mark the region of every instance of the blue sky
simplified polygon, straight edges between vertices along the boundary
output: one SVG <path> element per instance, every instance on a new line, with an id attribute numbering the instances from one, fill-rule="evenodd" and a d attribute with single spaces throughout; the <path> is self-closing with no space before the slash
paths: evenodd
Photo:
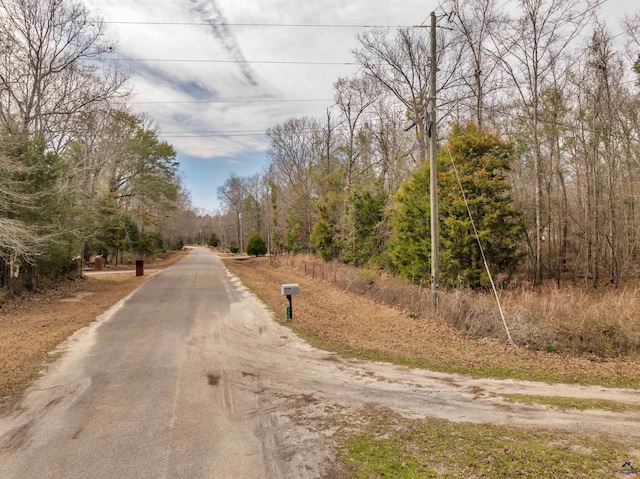
<path id="1" fill-rule="evenodd" d="M 236 24 L 414 25 L 421 23 L 438 4 L 432 0 L 168 0 L 85 0 L 91 9 L 107 22 L 108 36 L 118 44 L 116 55 L 131 72 L 132 95 L 130 102 L 134 111 L 147 113 L 156 123 L 163 139 L 176 147 L 185 184 L 190 192 L 194 206 L 211 212 L 219 207 L 215 191 L 233 173 L 243 176 L 262 171 L 266 163 L 266 129 L 293 117 L 310 116 L 322 119 L 332 104 L 333 84 L 338 78 L 355 74 L 358 66 L 267 63 L 272 62 L 353 62 L 351 52 L 356 46 L 355 34 L 363 28 L 274 27 Z M 637 0 L 607 0 L 601 11 L 604 17 L 619 18 L 640 8 Z"/>
<path id="2" fill-rule="evenodd" d="M 181 167 L 185 182 L 190 186 L 192 197 L 198 199 L 197 207 L 202 208 L 208 211 L 214 210 L 218 202 L 216 193 L 217 189 L 231 173 L 243 176 L 251 175 L 262 170 L 266 160 L 266 153 L 261 151 L 240 154 L 227 158 L 215 158 L 217 159 L 195 157 L 184 155 L 179 155 Z"/>

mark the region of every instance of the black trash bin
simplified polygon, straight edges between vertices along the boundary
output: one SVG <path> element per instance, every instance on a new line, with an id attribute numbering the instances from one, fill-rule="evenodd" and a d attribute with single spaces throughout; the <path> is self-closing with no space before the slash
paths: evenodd
<path id="1" fill-rule="evenodd" d="M 136 259 L 136 276 L 143 276 L 144 272 L 143 264 L 143 260 L 142 259 L 138 259 L 137 261 Z"/>

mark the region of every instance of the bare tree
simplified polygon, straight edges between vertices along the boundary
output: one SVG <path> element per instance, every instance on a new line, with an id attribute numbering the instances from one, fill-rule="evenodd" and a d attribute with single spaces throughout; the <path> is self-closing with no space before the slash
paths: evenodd
<path id="1" fill-rule="evenodd" d="M 336 103 L 340 109 L 346 129 L 346 136 L 344 144 L 345 157 L 345 187 L 347 194 L 351 188 L 355 171 L 356 164 L 360 158 L 363 152 L 363 147 L 357 149 L 357 131 L 361 123 L 362 118 L 369 106 L 373 104 L 379 92 L 372 80 L 366 77 L 356 77 L 351 79 L 341 78 L 334 85 Z"/>
<path id="2" fill-rule="evenodd" d="M 640 12 L 636 12 L 635 14 L 630 14 L 625 17 L 622 22 L 623 31 L 626 35 L 626 44 L 627 52 L 632 62 L 637 62 L 640 58 L 640 54 L 638 50 L 640 49 Z"/>
<path id="3" fill-rule="evenodd" d="M 538 284 L 542 281 L 543 203 L 544 199 L 543 182 L 544 161 L 540 131 L 541 92 L 553 83 L 555 69 L 561 59 L 570 54 L 570 47 L 593 17 L 597 8 L 604 0 L 519 0 L 521 15 L 510 22 L 507 27 L 493 35 L 494 54 L 501 62 L 503 68 L 510 79 L 516 101 L 513 106 L 519 106 L 528 123 L 527 127 L 533 152 L 535 184 L 534 205 L 534 238 L 532 247 L 534 283 Z"/>
<path id="4" fill-rule="evenodd" d="M 366 124 L 366 128 L 373 140 L 373 147 L 378 157 L 377 169 L 382 185 L 383 192 L 387 195 L 396 190 L 400 183 L 409 177 L 410 173 L 415 166 L 415 162 L 411 161 L 412 155 L 412 149 L 415 145 L 415 140 L 412 140 L 406 131 L 406 117 L 396 106 L 388 94 L 381 93 L 372 107 L 374 113 Z"/>
<path id="5" fill-rule="evenodd" d="M 224 185 L 218 188 L 217 192 L 218 198 L 222 203 L 224 207 L 234 212 L 236 223 L 237 243 L 241 250 L 242 250 L 243 243 L 241 233 L 242 214 L 244 209 L 246 196 L 245 189 L 242 183 L 242 179 L 235 174 L 231 174 L 229 178 L 225 181 Z"/>
<path id="6" fill-rule="evenodd" d="M 625 178 L 633 169 L 627 162 L 630 137 L 619 133 L 630 130 L 627 124 L 627 104 L 634 103 L 625 85 L 623 60 L 614 49 L 613 36 L 604 25 L 599 22 L 582 56 L 583 60 L 573 82 L 575 91 L 578 131 L 574 143 L 576 147 L 576 179 L 581 181 L 581 202 L 584 206 L 580 212 L 583 228 L 580 235 L 582 239 L 580 271 L 586 285 L 590 282 L 595 286 L 604 275 L 611 283 L 617 283 L 622 272 L 621 266 L 632 256 L 635 247 L 630 248 L 622 224 L 628 223 L 624 216 L 633 216 L 631 211 L 627 210 L 629 203 L 635 201 L 635 194 L 622 201 L 622 195 L 630 190 L 624 188 Z"/>
<path id="7" fill-rule="evenodd" d="M 341 173 L 339 161 L 340 150 L 343 146 L 341 142 L 342 139 L 339 133 L 343 121 L 340 119 L 336 120 L 330 109 L 326 110 L 326 122 L 323 124 L 321 134 L 321 149 L 319 158 L 314 171 L 314 179 L 317 184 L 318 195 L 322 196 L 333 190 L 334 185 Z"/>
<path id="8" fill-rule="evenodd" d="M 394 38 L 390 39 L 387 30 L 373 30 L 357 36 L 360 47 L 353 53 L 364 70 L 365 74 L 373 78 L 394 95 L 397 100 L 406 108 L 407 114 L 416 127 L 416 136 L 418 143 L 420 160 L 425 161 L 427 154 L 426 129 L 427 109 L 429 94 L 429 47 L 425 37 L 419 29 L 400 29 Z"/>
<path id="9" fill-rule="evenodd" d="M 19 177 L 30 173 L 28 168 L 12 159 L 3 152 L 0 156 L 0 262 L 6 265 L 20 261 L 30 261 L 38 255 L 37 245 L 39 241 L 34 228 L 28 225 L 22 220 L 10 217 L 12 211 L 32 206 L 37 193 L 25 192 Z M 8 140 L 4 137 L 3 144 Z"/>
<path id="10" fill-rule="evenodd" d="M 101 63 L 105 54 L 112 53 L 114 46 L 104 42 L 104 24 L 100 20 L 92 18 L 84 5 L 66 0 L 0 0 L 0 44 L 4 58 L 0 59 L 0 116 L 6 123 L 15 118 L 30 132 L 45 140 L 54 149 L 61 151 L 80 119 L 80 114 L 92 108 L 105 108 L 104 103 L 124 94 L 123 85 L 127 78 L 115 63 L 107 68 Z"/>
<path id="11" fill-rule="evenodd" d="M 267 214 L 267 190 L 264 176 L 260 173 L 256 173 L 246 177 L 240 178 L 240 185 L 244 194 L 244 212 L 246 213 L 243 217 L 243 232 L 246 238 L 257 234 L 263 238 L 267 238 L 267 229 L 268 223 L 265 219 Z"/>
<path id="12" fill-rule="evenodd" d="M 37 202 L 43 198 L 43 192 L 33 189 L 25 179 L 36 174 L 35 169 L 15 158 L 18 153 L 28 148 L 28 138 L 21 132 L 4 131 L 0 133 L 0 286 L 11 292 L 13 278 L 17 276 L 21 264 L 33 264 L 42 253 L 42 246 L 50 235 L 43 235 L 33 223 L 25 220 L 24 214 L 31 216 L 37 207 Z"/>
<path id="13" fill-rule="evenodd" d="M 489 52 L 491 40 L 505 20 L 504 15 L 499 12 L 497 0 L 447 0 L 444 4 L 445 10 L 451 10 L 450 18 L 455 27 L 455 33 L 461 36 L 462 52 L 460 64 L 456 71 L 457 77 L 463 86 L 463 93 L 458 101 L 462 103 L 463 109 L 468 97 L 473 100 L 471 111 L 476 123 L 481 129 L 484 123 L 487 98 L 501 89 L 502 83 L 500 76 L 500 60 Z"/>
<path id="14" fill-rule="evenodd" d="M 269 129 L 267 133 L 270 143 L 268 154 L 270 162 L 268 170 L 269 181 L 277 187 L 278 204 L 276 210 L 281 217 L 273 219 L 285 230 L 274 232 L 281 238 L 287 238 L 288 246 L 308 247 L 315 216 L 314 197 L 313 170 L 321 160 L 324 151 L 320 124 L 316 120 L 306 118 L 292 119 Z"/>

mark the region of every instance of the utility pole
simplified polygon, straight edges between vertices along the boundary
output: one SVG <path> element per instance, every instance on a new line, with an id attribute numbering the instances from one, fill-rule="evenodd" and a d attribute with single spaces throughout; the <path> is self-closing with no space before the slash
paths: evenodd
<path id="1" fill-rule="evenodd" d="M 429 123 L 428 128 L 430 143 L 430 201 L 431 223 L 431 283 L 433 311 L 436 315 L 439 310 L 439 237 L 438 226 L 439 222 L 438 215 L 437 169 L 437 159 L 436 100 L 436 19 L 435 12 L 431 12 L 431 27 L 430 36 L 431 40 L 430 51 L 430 76 Z"/>
<path id="2" fill-rule="evenodd" d="M 239 244 L 240 249 L 240 253 L 242 254 L 244 250 L 244 247 L 243 228 L 242 213 L 240 213 L 239 216 L 239 220 L 240 240 L 240 246 Z"/>

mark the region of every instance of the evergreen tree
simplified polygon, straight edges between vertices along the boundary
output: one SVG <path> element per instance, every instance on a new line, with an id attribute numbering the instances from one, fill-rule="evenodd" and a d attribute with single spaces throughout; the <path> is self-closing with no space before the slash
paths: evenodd
<path id="1" fill-rule="evenodd" d="M 348 232 L 344 252 L 344 261 L 358 266 L 362 266 L 377 260 L 384 250 L 384 238 L 380 236 L 378 229 L 384 218 L 384 208 L 387 197 L 384 193 L 372 194 L 368 192 L 353 191 L 349 198 Z"/>
<path id="2" fill-rule="evenodd" d="M 265 242 L 260 235 L 253 235 L 249 240 L 247 247 L 247 254 L 251 256 L 261 256 L 267 254 L 267 247 Z"/>
<path id="3" fill-rule="evenodd" d="M 416 283 L 423 283 L 429 280 L 430 274 L 430 257 L 431 253 L 430 232 L 430 209 L 428 197 L 429 177 L 429 169 L 422 167 L 402 184 L 398 191 L 393 196 L 391 207 L 392 227 L 392 235 L 387 248 L 387 253 L 389 261 L 394 270 L 402 276 Z"/>
<path id="4" fill-rule="evenodd" d="M 336 220 L 336 211 L 340 211 L 340 198 L 338 194 L 330 193 L 318 201 L 316 208 L 318 213 L 318 217 L 313 227 L 311 237 L 311 245 L 320 255 L 324 261 L 330 261 L 338 256 L 340 249 L 340 243 L 338 239 L 338 234 Z"/>
<path id="5" fill-rule="evenodd" d="M 505 176 L 514 157 L 514 148 L 512 144 L 503 140 L 496 134 L 482 130 L 472 124 L 454 127 L 446 147 L 441 149 L 438 159 L 438 168 L 441 262 L 441 279 L 443 284 L 454 285 L 461 284 L 472 287 L 483 286 L 487 280 L 481 255 L 451 159 L 455 163 L 466 198 L 489 264 L 493 272 L 511 274 L 521 257 L 518 251 L 518 243 L 524 234 L 524 224 L 510 197 L 510 186 Z M 389 248 L 389 259 L 400 274 L 416 282 L 427 282 L 430 277 L 430 208 L 428 195 L 429 173 L 428 168 L 423 168 L 405 182 L 394 198 L 393 238 Z"/>
<path id="6" fill-rule="evenodd" d="M 156 232 L 140 232 L 139 237 L 139 242 L 137 252 L 143 255 L 153 255 L 162 250 L 163 248 L 162 239 L 160 235 Z"/>
<path id="7" fill-rule="evenodd" d="M 488 281 L 478 245 L 451 159 L 455 165 L 481 242 L 488 262 L 493 271 L 511 276 L 522 256 L 518 250 L 518 245 L 523 236 L 525 229 L 520 212 L 513 203 L 511 196 L 511 187 L 505 176 L 515 155 L 514 145 L 501 139 L 496 133 L 480 130 L 474 123 L 455 127 L 448 140 L 448 148 L 443 149 L 440 156 L 442 169 L 439 177 L 441 209 L 441 236 L 443 269 L 442 280 L 450 284 L 464 284 L 474 287 L 484 284 Z"/>
<path id="8" fill-rule="evenodd" d="M 7 176 L 0 180 L 0 207 L 4 206 L 0 215 L 0 259 L 7 257 L 18 265 L 22 263 L 21 284 L 29 289 L 37 289 L 39 281 L 54 282 L 60 277 L 67 275 L 79 245 L 76 235 L 78 228 L 74 221 L 76 212 L 72 193 L 65 186 L 66 166 L 61 156 L 47 150 L 43 140 L 30 138 L 26 132 L 17 129 L 10 132 L 4 132 L 0 153 L 4 167 L 8 167 Z M 22 233 L 28 233 L 31 238 L 24 238 Z"/>
<path id="9" fill-rule="evenodd" d="M 182 236 L 179 236 L 171 246 L 172 249 L 175 250 L 182 250 L 184 247 L 184 241 Z"/>
<path id="10" fill-rule="evenodd" d="M 209 246 L 214 247 L 214 248 L 219 246 L 220 242 L 219 238 L 218 237 L 215 232 L 212 232 L 209 238 L 208 243 Z"/>

